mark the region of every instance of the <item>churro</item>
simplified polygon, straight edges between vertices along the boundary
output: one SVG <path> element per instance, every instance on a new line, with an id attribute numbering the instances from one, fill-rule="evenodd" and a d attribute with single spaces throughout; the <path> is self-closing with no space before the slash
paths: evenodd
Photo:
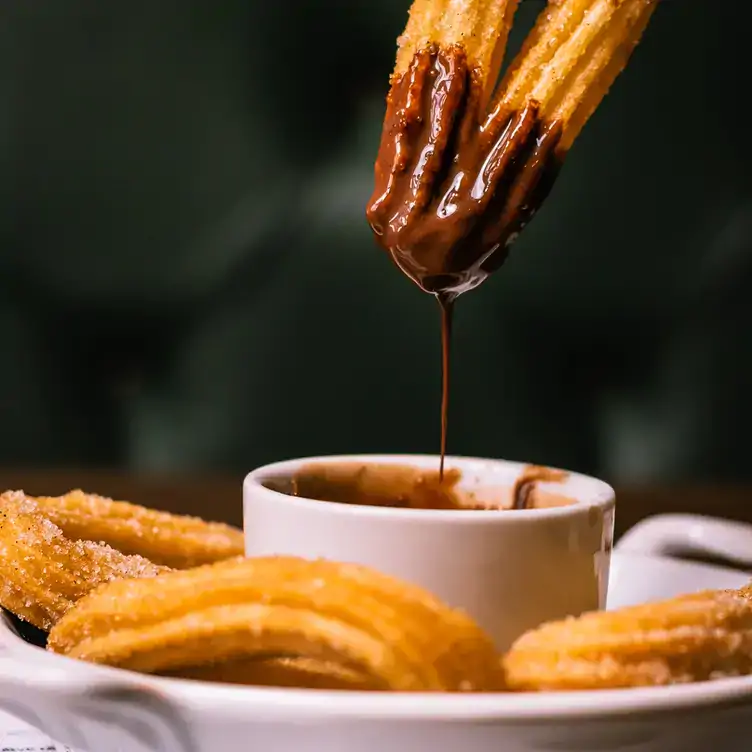
<path id="1" fill-rule="evenodd" d="M 128 556 L 106 545 L 87 541 L 72 541 L 66 538 L 58 527 L 39 511 L 39 505 L 19 492 L 10 492 L 0 495 L 0 605 L 22 619 L 43 630 L 48 630 L 81 598 L 99 585 L 119 578 L 152 577 L 167 570 L 140 556 Z"/>
<path id="2" fill-rule="evenodd" d="M 549 623 L 522 636 L 511 648 L 504 661 L 508 686 L 511 690 L 532 691 L 602 689 L 676 684 L 743 675 L 752 673 L 752 602 L 740 591 L 707 591 L 655 603 L 651 603 L 610 612 L 596 612 L 573 619 Z"/>
<path id="3" fill-rule="evenodd" d="M 417 55 L 434 45 L 440 49 L 449 50 L 456 47 L 462 49 L 469 68 L 475 71 L 483 92 L 480 104 L 485 105 L 492 92 L 502 64 L 507 43 L 519 0 L 414 0 L 409 12 L 409 18 L 404 32 L 398 40 L 399 47 L 392 82 L 398 81 L 412 66 Z"/>
<path id="4" fill-rule="evenodd" d="M 374 233 L 399 267 L 423 289 L 448 300 L 479 285 L 502 264 L 513 241 L 546 199 L 567 151 L 629 59 L 659 0 L 550 0 L 495 93 L 494 89 L 517 2 L 481 0 L 415 0 L 400 46 L 388 96 L 382 137 L 375 168 L 375 188 L 366 212 Z"/>
<path id="5" fill-rule="evenodd" d="M 561 153 L 568 149 L 626 64 L 639 41 L 657 5 L 658 0 L 561 0 L 548 4 L 502 82 L 497 103 L 488 119 L 522 109 L 531 102 L 537 102 L 540 116 L 545 121 L 559 124 L 561 136 L 556 150 Z"/>
<path id="6" fill-rule="evenodd" d="M 193 517 L 171 514 L 77 490 L 58 497 L 39 497 L 35 499 L 40 511 L 59 527 L 68 538 L 103 542 L 124 553 L 141 555 L 153 562 L 174 568 L 184 569 L 241 555 L 244 550 L 243 532 L 234 527 Z"/>
<path id="7" fill-rule="evenodd" d="M 252 658 L 294 657 L 334 663 L 368 677 L 379 690 L 470 691 L 497 689 L 501 686 L 501 668 L 492 642 L 470 618 L 451 609 L 420 588 L 400 582 L 360 566 L 286 557 L 232 560 L 191 570 L 173 572 L 154 579 L 115 582 L 98 589 L 74 608 L 51 630 L 47 647 L 68 656 L 149 673 L 175 672 L 186 668 Z"/>

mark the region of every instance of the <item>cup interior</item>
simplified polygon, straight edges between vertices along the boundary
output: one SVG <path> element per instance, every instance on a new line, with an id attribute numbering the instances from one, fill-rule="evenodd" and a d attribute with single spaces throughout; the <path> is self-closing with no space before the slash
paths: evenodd
<path id="1" fill-rule="evenodd" d="M 279 463 L 262 468 L 248 476 L 251 482 L 278 493 L 303 499 L 359 506 L 386 507 L 448 511 L 493 511 L 518 510 L 531 511 L 613 500 L 613 491 L 608 485 L 594 478 L 556 469 L 538 467 L 510 461 L 455 457 L 447 457 L 443 483 L 439 479 L 439 457 L 430 455 L 351 455 L 310 458 Z"/>

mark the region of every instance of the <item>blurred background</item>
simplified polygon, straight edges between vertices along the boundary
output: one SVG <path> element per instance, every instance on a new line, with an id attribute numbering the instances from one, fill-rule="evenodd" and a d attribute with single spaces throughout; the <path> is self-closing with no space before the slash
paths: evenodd
<path id="1" fill-rule="evenodd" d="M 0 9 L 0 467 L 110 469 L 131 473 L 240 475 L 260 463 L 300 455 L 364 451 L 437 452 L 439 445 L 440 345 L 438 307 L 398 272 L 375 245 L 364 217 L 396 38 L 404 26 L 409 1 L 150 0 L 3 0 Z M 552 195 L 496 277 L 460 301 L 457 312 L 449 451 L 560 465 L 631 485 L 752 481 L 747 435 L 752 421 L 752 195 L 750 147 L 740 101 L 750 84 L 743 53 L 752 13 L 749 5 L 664 0 L 632 61 L 573 149 Z M 515 49 L 544 3 L 525 0 L 511 43 Z"/>

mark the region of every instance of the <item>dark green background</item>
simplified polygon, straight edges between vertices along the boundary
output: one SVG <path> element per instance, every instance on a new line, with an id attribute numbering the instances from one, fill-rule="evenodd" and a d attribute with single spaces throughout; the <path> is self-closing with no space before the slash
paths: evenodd
<path id="1" fill-rule="evenodd" d="M 437 306 L 397 272 L 373 243 L 364 218 L 395 38 L 404 24 L 408 2 L 143 0 L 4 0 L 0 5 L 0 421 L 0 465 L 112 465 L 168 471 L 245 470 L 258 463 L 300 454 L 359 451 L 434 451 L 438 448 L 439 346 Z M 458 305 L 450 446 L 452 451 L 546 462 L 632 481 L 752 477 L 747 437 L 752 419 L 752 302 L 752 196 L 747 116 L 750 4 L 664 1 L 630 66 L 576 144 L 548 204 L 520 239 L 502 273 Z M 524 2 L 513 42 L 517 45 L 542 3 Z"/>

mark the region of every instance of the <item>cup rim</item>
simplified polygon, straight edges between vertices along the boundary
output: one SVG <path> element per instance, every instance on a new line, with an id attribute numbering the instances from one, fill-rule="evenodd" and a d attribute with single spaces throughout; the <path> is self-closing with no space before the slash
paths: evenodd
<path id="1" fill-rule="evenodd" d="M 305 465 L 335 463 L 402 464 L 424 466 L 434 463 L 438 466 L 439 456 L 430 454 L 366 453 L 362 454 L 322 455 L 283 460 L 261 466 L 246 474 L 243 486 L 245 499 L 249 493 L 266 495 L 281 506 L 310 511 L 314 508 L 336 515 L 378 519 L 417 520 L 428 522 L 473 525 L 504 520 L 504 524 L 527 523 L 582 514 L 594 509 L 607 510 L 615 505 L 615 491 L 608 483 L 594 477 L 562 469 L 566 476 L 563 482 L 541 482 L 543 488 L 555 490 L 574 499 L 575 503 L 562 506 L 517 510 L 485 510 L 425 509 L 347 504 L 294 496 L 269 488 L 263 481 L 273 476 L 291 473 Z M 520 473 L 532 463 L 509 460 L 458 455 L 447 455 L 445 461 L 449 466 L 474 467 L 480 470 L 483 466 L 513 468 Z"/>

